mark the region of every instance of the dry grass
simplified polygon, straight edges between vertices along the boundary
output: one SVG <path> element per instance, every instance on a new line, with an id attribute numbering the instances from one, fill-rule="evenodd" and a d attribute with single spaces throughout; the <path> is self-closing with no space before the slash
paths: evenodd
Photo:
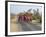
<path id="1" fill-rule="evenodd" d="M 10 31 L 13 32 L 18 32 L 19 31 L 18 27 L 16 23 L 16 18 L 17 17 L 13 16 L 9 19 L 11 19 L 10 22 L 11 20 L 10 25 Z"/>

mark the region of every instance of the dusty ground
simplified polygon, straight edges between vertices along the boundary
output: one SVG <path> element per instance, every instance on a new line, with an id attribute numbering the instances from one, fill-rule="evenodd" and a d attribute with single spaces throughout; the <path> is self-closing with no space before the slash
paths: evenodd
<path id="1" fill-rule="evenodd" d="M 41 24 L 39 23 L 33 23 L 35 22 L 31 23 L 29 23 L 22 21 L 24 22 L 20 21 L 22 22 L 17 22 L 17 19 L 15 15 L 14 17 L 11 17 L 13 18 L 9 21 L 11 21 L 10 24 L 10 30 L 11 32 L 15 32 L 26 31 L 37 31 L 41 30 Z"/>
<path id="2" fill-rule="evenodd" d="M 16 23 L 16 17 L 13 18 L 9 21 L 11 21 L 10 24 L 10 31 L 13 32 L 17 32 L 21 30 L 21 28 L 20 28 L 18 23 Z"/>

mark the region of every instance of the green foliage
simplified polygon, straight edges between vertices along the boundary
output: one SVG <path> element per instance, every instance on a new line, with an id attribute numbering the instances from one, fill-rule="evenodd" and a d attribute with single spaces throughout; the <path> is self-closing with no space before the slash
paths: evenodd
<path id="1" fill-rule="evenodd" d="M 42 21 L 42 17 L 40 17 L 40 24 Z"/>
<path id="2" fill-rule="evenodd" d="M 32 20 L 37 20 L 38 18 L 41 24 L 42 21 L 42 17 L 40 16 L 32 16 Z"/>
<path id="3" fill-rule="evenodd" d="M 32 20 L 36 20 L 38 18 L 36 16 L 32 16 Z"/>

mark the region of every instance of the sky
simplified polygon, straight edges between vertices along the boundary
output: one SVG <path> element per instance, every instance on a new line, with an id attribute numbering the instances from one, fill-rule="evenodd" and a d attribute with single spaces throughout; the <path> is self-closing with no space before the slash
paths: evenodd
<path id="1" fill-rule="evenodd" d="M 10 12 L 14 14 L 17 14 L 21 12 L 26 11 L 29 9 L 35 9 L 35 11 L 38 7 L 40 13 L 42 10 L 42 6 L 30 5 L 20 5 L 10 4 Z M 33 11 L 32 10 L 32 12 L 33 12 Z"/>

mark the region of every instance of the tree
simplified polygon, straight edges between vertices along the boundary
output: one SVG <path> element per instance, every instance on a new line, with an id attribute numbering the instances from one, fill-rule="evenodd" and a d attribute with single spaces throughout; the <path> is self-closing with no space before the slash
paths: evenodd
<path id="1" fill-rule="evenodd" d="M 35 16 L 39 16 L 39 9 L 35 10 L 34 8 L 33 11 Z"/>
<path id="2" fill-rule="evenodd" d="M 37 9 L 36 16 L 37 16 L 41 15 L 39 13 L 39 9 Z"/>
<path id="3" fill-rule="evenodd" d="M 26 12 L 31 12 L 32 9 L 30 9 Z"/>
<path id="4" fill-rule="evenodd" d="M 36 15 L 36 11 L 37 10 L 33 9 L 34 14 L 32 15 Z"/>

